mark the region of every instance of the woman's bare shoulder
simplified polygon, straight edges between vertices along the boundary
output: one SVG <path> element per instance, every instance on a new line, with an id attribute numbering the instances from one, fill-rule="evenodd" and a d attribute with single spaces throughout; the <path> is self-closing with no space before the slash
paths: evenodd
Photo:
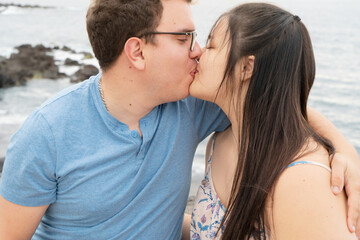
<path id="1" fill-rule="evenodd" d="M 330 183 L 330 172 L 316 164 L 300 164 L 288 168 L 281 174 L 274 188 L 272 205 L 270 213 L 272 234 L 276 234 L 276 239 L 334 239 L 356 239 L 355 234 L 350 234 L 346 224 L 346 214 L 347 210 L 346 201 L 346 197 L 344 193 L 336 196 L 332 193 Z M 328 154 L 324 149 L 320 148 L 311 153 L 305 155 L 296 161 L 319 163 L 321 165 L 330 166 Z"/>

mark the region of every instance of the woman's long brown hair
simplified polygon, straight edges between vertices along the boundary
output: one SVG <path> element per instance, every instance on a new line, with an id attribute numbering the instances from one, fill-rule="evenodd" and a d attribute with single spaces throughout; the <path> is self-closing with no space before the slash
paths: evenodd
<path id="1" fill-rule="evenodd" d="M 250 3 L 241 5 L 222 15 L 214 26 L 213 31 L 219 21 L 226 19 L 228 23 L 227 31 L 230 47 L 224 77 L 220 87 L 225 87 L 229 94 L 239 118 L 243 120 L 239 124 L 239 148 L 237 168 L 234 179 L 228 208 L 221 224 L 226 226 L 221 239 L 248 239 L 252 237 L 263 240 L 266 233 L 265 225 L 265 203 L 278 178 L 287 166 L 299 155 L 309 139 L 313 139 L 319 146 L 323 146 L 331 155 L 334 150 L 330 142 L 319 135 L 309 126 L 307 115 L 307 99 L 315 77 L 315 62 L 310 38 L 306 28 L 299 18 L 284 10 L 272 5 L 263 3 Z M 251 55 L 255 56 L 254 68 L 244 102 L 241 101 L 240 90 L 234 92 L 235 81 L 240 81 L 240 77 L 235 75 L 237 63 L 245 57 Z"/>

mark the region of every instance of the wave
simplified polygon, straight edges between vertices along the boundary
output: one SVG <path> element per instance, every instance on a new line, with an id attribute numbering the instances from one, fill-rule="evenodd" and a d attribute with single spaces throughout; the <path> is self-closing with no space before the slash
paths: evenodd
<path id="1" fill-rule="evenodd" d="M 1 114 L 1 111 L 4 111 L 2 110 L 0 110 L 0 125 L 21 125 L 25 120 L 28 116 L 27 114 L 7 114 L 7 112 L 4 113 L 6 114 Z"/>

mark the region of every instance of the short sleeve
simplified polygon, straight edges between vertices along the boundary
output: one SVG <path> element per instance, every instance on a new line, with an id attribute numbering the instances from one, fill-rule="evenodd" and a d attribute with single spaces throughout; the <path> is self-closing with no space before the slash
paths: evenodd
<path id="1" fill-rule="evenodd" d="M 213 132 L 216 131 L 224 131 L 230 124 L 230 122 L 225 114 L 217 104 L 195 98 L 191 96 L 185 99 L 185 100 L 190 113 L 193 119 L 195 129 L 196 129 L 199 140 L 199 142 L 203 140 Z"/>
<path id="2" fill-rule="evenodd" d="M 56 200 L 56 155 L 54 139 L 50 127 L 48 123 L 40 112 L 36 111 L 28 118 L 12 138 L 8 147 L 3 169 L 2 178 L 0 184 L 0 194 L 9 201 L 19 205 L 28 206 L 40 206 L 52 203 Z"/>

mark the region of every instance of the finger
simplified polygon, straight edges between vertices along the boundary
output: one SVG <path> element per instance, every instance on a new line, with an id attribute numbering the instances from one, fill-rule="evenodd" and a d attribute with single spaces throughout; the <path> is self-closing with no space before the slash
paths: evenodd
<path id="1" fill-rule="evenodd" d="M 335 154 L 331 164 L 332 171 L 331 176 L 331 186 L 332 190 L 335 195 L 340 193 L 343 189 L 344 185 L 344 178 L 346 171 L 346 165 L 344 161 L 340 157 Z"/>
<path id="2" fill-rule="evenodd" d="M 355 181 L 352 181 L 353 183 L 350 188 L 350 185 L 346 185 L 345 187 L 348 197 L 348 220 L 347 218 L 348 225 L 350 232 L 354 232 L 356 228 L 358 234 L 359 232 L 360 234 L 360 218 L 359 220 L 360 212 L 360 183 Z"/>
<path id="3" fill-rule="evenodd" d="M 354 195 L 354 193 L 353 192 L 350 196 L 349 194 L 348 203 L 348 215 L 347 222 L 350 232 L 355 232 L 355 229 L 359 229 L 360 230 L 359 226 L 357 225 L 359 213 L 359 204 L 357 199 Z"/>
<path id="4" fill-rule="evenodd" d="M 358 218 L 356 226 L 356 235 L 359 240 L 360 238 L 360 218 Z"/>

